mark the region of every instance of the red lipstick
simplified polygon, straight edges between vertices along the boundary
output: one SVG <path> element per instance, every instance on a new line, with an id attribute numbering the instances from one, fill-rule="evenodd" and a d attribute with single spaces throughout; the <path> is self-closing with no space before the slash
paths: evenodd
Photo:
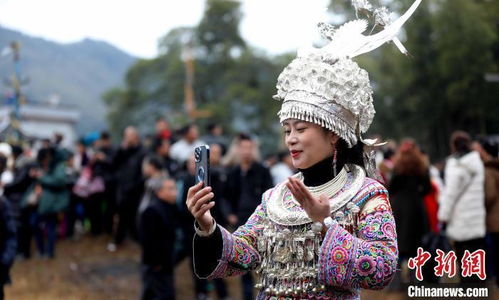
<path id="1" fill-rule="evenodd" d="M 296 158 L 300 155 L 302 151 L 295 150 L 291 150 L 290 153 L 292 157 L 292 158 Z"/>

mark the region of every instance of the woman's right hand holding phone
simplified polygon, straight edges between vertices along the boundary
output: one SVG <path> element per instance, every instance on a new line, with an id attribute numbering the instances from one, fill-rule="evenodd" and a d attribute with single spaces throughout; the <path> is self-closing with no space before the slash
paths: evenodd
<path id="1" fill-rule="evenodd" d="M 198 223 L 202 231 L 207 232 L 210 230 L 213 224 L 213 217 L 211 216 L 210 209 L 216 204 L 212 201 L 214 194 L 211 187 L 203 187 L 203 182 L 200 182 L 195 185 L 189 188 L 186 201 L 187 207 L 190 212 L 194 217 Z"/>

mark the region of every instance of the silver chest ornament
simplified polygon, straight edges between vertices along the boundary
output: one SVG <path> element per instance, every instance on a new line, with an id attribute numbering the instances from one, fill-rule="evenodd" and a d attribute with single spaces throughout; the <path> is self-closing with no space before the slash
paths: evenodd
<path id="1" fill-rule="evenodd" d="M 262 290 L 267 296 L 284 297 L 293 297 L 308 296 L 322 293 L 326 289 L 324 284 L 319 283 L 317 278 L 319 253 L 322 241 L 322 225 L 313 223 L 289 192 L 284 183 L 269 197 L 267 203 L 267 218 L 264 224 L 264 229 L 257 238 L 257 249 L 263 259 L 256 271 L 260 278 L 255 287 Z M 357 218 L 360 208 L 350 201 L 360 189 L 364 181 L 365 174 L 362 168 L 352 165 L 348 165 L 331 181 L 321 186 L 308 189 L 315 195 L 325 194 L 330 197 L 331 215 L 338 223 L 350 232 L 354 232 Z M 301 174 L 296 174 L 297 178 L 301 178 Z"/>

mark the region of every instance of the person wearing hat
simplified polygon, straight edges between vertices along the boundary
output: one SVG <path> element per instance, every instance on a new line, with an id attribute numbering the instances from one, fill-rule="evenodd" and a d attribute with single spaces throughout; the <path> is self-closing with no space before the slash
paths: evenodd
<path id="1" fill-rule="evenodd" d="M 382 289 L 390 282 L 397 268 L 398 253 L 395 223 L 386 188 L 375 179 L 373 147 L 380 145 L 374 140 L 364 140 L 361 135 L 367 131 L 375 114 L 368 73 L 359 67 L 351 58 L 370 51 L 392 39 L 400 49 L 406 51 L 394 35 L 415 10 L 421 1 L 416 0 L 409 10 L 390 25 L 385 8 L 375 9 L 366 1 L 352 1 L 356 9 L 372 12 L 376 23 L 385 27 L 381 32 L 368 36 L 361 34 L 368 28 L 365 20 L 352 21 L 337 29 L 323 23 L 319 25 L 322 32 L 331 42 L 322 48 L 299 51 L 298 55 L 278 77 L 276 99 L 283 102 L 278 115 L 285 132 L 285 142 L 291 154 L 294 167 L 298 169 L 298 173 L 263 193 L 261 203 L 247 221 L 232 234 L 214 222 L 209 210 L 215 205 L 211 188 L 198 184 L 190 188 L 186 200 L 188 208 L 195 218 L 196 233 L 193 244 L 195 270 L 198 276 L 208 279 L 242 274 L 255 270 L 260 279 L 255 286 L 259 291 L 257 299 L 297 298 L 344 299 L 359 299 L 361 289 Z"/>

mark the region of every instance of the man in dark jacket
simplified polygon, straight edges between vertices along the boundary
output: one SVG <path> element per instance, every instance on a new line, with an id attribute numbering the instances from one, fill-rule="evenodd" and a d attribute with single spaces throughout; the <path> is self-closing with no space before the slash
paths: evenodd
<path id="1" fill-rule="evenodd" d="M 19 162 L 20 158 L 19 157 L 15 159 L 14 178 L 13 182 L 4 187 L 4 196 L 8 199 L 11 206 L 14 219 L 16 224 L 17 238 L 17 243 L 18 245 L 17 252 L 24 256 L 24 258 L 30 258 L 31 254 L 31 249 L 32 229 L 30 223 L 30 217 L 35 208 L 31 207 L 22 207 L 22 199 L 25 192 L 33 183 L 36 179 L 29 174 L 38 167 L 37 166 L 36 162 L 21 158 L 24 162 Z"/>
<path id="2" fill-rule="evenodd" d="M 229 223 L 234 226 L 239 226 L 245 223 L 260 203 L 262 195 L 265 191 L 273 186 L 272 178 L 268 169 L 260 163 L 256 161 L 255 152 L 256 154 L 256 147 L 255 143 L 249 135 L 243 134 L 239 134 L 238 151 L 239 164 L 230 171 L 227 177 L 226 199 L 230 202 L 230 208 Z"/>
<path id="3" fill-rule="evenodd" d="M 226 199 L 230 202 L 230 208 L 231 212 L 228 217 L 229 223 L 233 226 L 239 226 L 245 223 L 260 203 L 262 195 L 265 191 L 273 186 L 272 178 L 268 169 L 260 163 L 256 161 L 256 144 L 249 135 L 244 134 L 240 134 L 238 138 L 238 151 L 239 165 L 232 169 L 227 177 Z M 244 299 L 254 299 L 252 294 L 253 290 L 253 283 L 251 273 L 246 273 L 242 278 Z"/>
<path id="4" fill-rule="evenodd" d="M 109 244 L 107 250 L 114 251 L 117 245 L 121 245 L 129 231 L 136 239 L 136 215 L 138 206 L 143 193 L 144 183 L 142 176 L 142 162 L 146 153 L 141 143 L 139 134 L 134 127 L 126 127 L 122 144 L 117 151 L 113 163 L 113 169 L 116 170 L 117 186 L 117 199 L 119 220 L 116 232 L 114 237 L 116 245 Z"/>
<path id="5" fill-rule="evenodd" d="M 142 278 L 143 282 L 142 299 L 175 299 L 173 274 L 174 264 L 174 254 L 176 219 L 176 202 L 177 192 L 175 180 L 165 178 L 157 181 L 156 185 L 151 187 L 154 194 L 149 204 L 139 216 L 139 236 L 142 249 Z"/>
<path id="6" fill-rule="evenodd" d="M 110 135 L 106 130 L 100 133 L 100 137 L 95 144 L 96 152 L 94 156 L 95 161 L 93 165 L 93 171 L 95 176 L 100 176 L 104 179 L 105 189 L 104 194 L 102 199 L 105 205 L 105 209 L 103 213 L 102 222 L 102 229 L 112 235 L 114 214 L 116 213 L 116 182 L 113 167 L 113 159 L 115 155 L 115 150 L 112 144 Z"/>
<path id="7" fill-rule="evenodd" d="M 17 244 L 16 239 L 16 227 L 15 222 L 12 216 L 9 203 L 4 197 L 0 197 L 0 300 L 4 300 L 4 295 L 3 286 L 8 283 L 10 283 L 9 271 L 11 267 L 15 257 Z"/>
<path id="8" fill-rule="evenodd" d="M 184 201 L 187 196 L 188 189 L 195 184 L 195 165 L 194 154 L 186 161 L 185 168 L 185 172 L 181 173 L 178 177 L 180 199 L 182 199 L 181 205 L 179 207 L 178 218 L 178 222 L 181 234 L 180 244 L 181 246 L 175 254 L 175 263 L 177 264 L 187 257 L 192 261 L 192 240 L 195 233 L 194 226 L 193 228 L 194 220 L 192 214 L 190 214 Z M 195 290 L 197 300 L 202 300 L 207 299 L 208 288 L 208 284 L 207 280 L 198 278 L 194 273 L 193 264 L 191 263 L 191 267 Z"/>
<path id="9" fill-rule="evenodd" d="M 162 158 L 164 166 L 164 168 L 172 178 L 177 178 L 180 167 L 176 161 L 170 157 L 169 153 L 171 144 L 170 140 L 157 137 L 153 140 L 152 147 L 152 152 L 156 155 Z"/>

